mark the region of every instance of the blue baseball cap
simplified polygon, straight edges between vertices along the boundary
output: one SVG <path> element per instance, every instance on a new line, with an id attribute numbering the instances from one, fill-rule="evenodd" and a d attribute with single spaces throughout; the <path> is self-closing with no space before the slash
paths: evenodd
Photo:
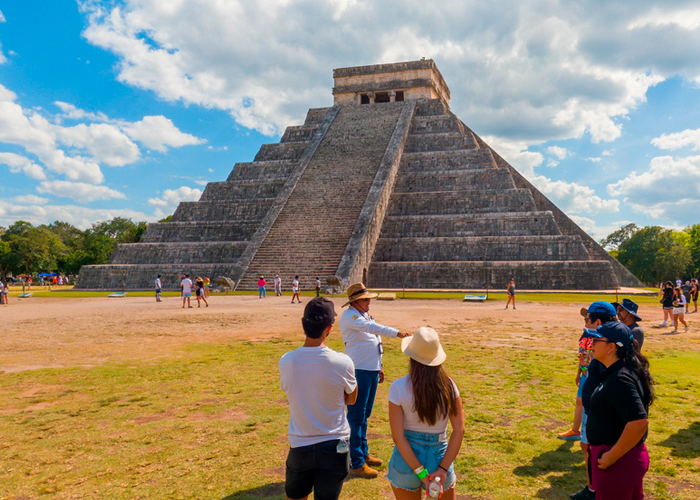
<path id="1" fill-rule="evenodd" d="M 615 308 L 611 303 L 603 301 L 595 301 L 587 308 L 586 312 L 589 314 L 595 314 L 593 313 L 602 314 L 606 314 L 612 316 L 616 316 L 617 312 Z"/>
<path id="2" fill-rule="evenodd" d="M 604 338 L 621 347 L 627 348 L 630 344 L 633 338 L 631 331 L 626 325 L 618 321 L 612 321 L 601 325 L 596 329 L 590 329 L 584 328 L 584 337 L 587 338 L 600 339 Z"/>

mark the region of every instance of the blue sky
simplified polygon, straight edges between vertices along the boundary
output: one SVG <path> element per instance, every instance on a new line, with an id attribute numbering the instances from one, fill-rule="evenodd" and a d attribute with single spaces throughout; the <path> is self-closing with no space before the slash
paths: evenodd
<path id="1" fill-rule="evenodd" d="M 498 1 L 446 0 L 439 9 L 422 1 L 304 0 L 215 1 L 211 0 L 101 0 L 0 1 L 0 225 L 5 227 L 19 219 L 39 224 L 62 219 L 83 228 L 118 215 L 151 222 L 171 213 L 180 201 L 198 199 L 207 181 L 225 180 L 236 162 L 251 161 L 262 143 L 277 142 L 285 126 L 302 123 L 307 109 L 331 105 L 332 68 L 433 57 L 451 89 L 451 110 L 594 237 L 599 238 L 628 222 L 678 227 L 700 222 L 700 14 L 696 1 Z"/>

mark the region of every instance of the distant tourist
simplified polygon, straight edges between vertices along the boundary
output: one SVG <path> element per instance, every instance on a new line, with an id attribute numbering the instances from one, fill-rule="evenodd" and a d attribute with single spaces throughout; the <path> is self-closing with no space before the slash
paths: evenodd
<path id="1" fill-rule="evenodd" d="M 668 323 L 667 324 L 667 320 L 673 322 L 673 303 L 674 299 L 673 282 L 667 281 L 662 289 L 660 293 L 662 297 L 660 301 L 662 305 L 663 311 L 663 322 L 658 325 L 661 327 L 666 327 Z"/>
<path id="2" fill-rule="evenodd" d="M 643 479 L 649 467 L 649 456 L 645 444 L 648 430 L 649 408 L 654 399 L 653 382 L 649 369 L 649 362 L 638 350 L 629 329 L 619 322 L 609 322 L 593 330 L 586 330 L 586 335 L 591 337 L 593 342 L 593 357 L 604 366 L 599 382 L 590 399 L 590 408 L 587 427 L 590 450 L 593 486 L 598 500 L 644 499 Z"/>
<path id="3" fill-rule="evenodd" d="M 516 309 L 515 304 L 515 283 L 513 278 L 511 278 L 507 286 L 507 294 L 508 300 L 505 309 L 507 309 L 511 302 L 512 301 L 514 310 Z"/>
<path id="4" fill-rule="evenodd" d="M 183 300 L 183 308 L 185 308 L 185 302 L 188 308 L 192 308 L 190 301 L 191 293 L 193 284 L 189 276 L 189 274 L 185 274 L 183 279 L 181 281 L 181 288 Z"/>
<path id="5" fill-rule="evenodd" d="M 694 305 L 694 310 L 689 313 L 690 314 L 698 312 L 698 296 L 700 292 L 700 284 L 697 279 L 691 280 L 692 284 L 691 289 L 691 299 Z"/>
<path id="6" fill-rule="evenodd" d="M 160 302 L 162 301 L 161 297 L 162 291 L 162 284 L 161 277 L 163 277 L 159 274 L 156 279 L 155 282 L 155 292 L 156 302 Z"/>
<path id="7" fill-rule="evenodd" d="M 209 298 L 210 294 L 210 286 L 211 284 L 209 276 L 205 276 L 204 279 L 204 294 L 205 298 Z"/>
<path id="8" fill-rule="evenodd" d="M 679 322 L 683 324 L 687 333 L 688 329 L 688 325 L 684 319 L 684 315 L 686 310 L 686 299 L 680 287 L 676 287 L 674 290 L 674 299 L 672 303 L 673 307 L 673 321 L 674 329 L 671 333 L 678 333 L 678 324 Z"/>
<path id="9" fill-rule="evenodd" d="M 421 486 L 428 490 L 429 481 L 439 479 L 442 500 L 454 500 L 456 480 L 453 463 L 458 454 L 464 435 L 464 421 L 461 400 L 457 386 L 442 366 L 446 358 L 445 352 L 440 344 L 437 332 L 431 328 L 421 327 L 410 337 L 402 339 L 401 350 L 410 358 L 408 374 L 392 383 L 388 393 L 391 434 L 395 445 L 389 465 L 387 477 L 397 500 L 420 498 Z M 447 440 L 447 421 L 451 422 L 452 430 Z"/>
<path id="10" fill-rule="evenodd" d="M 305 307 L 302 325 L 306 338 L 302 347 L 283 355 L 279 362 L 280 384 L 289 402 L 290 416 L 288 435 L 290 446 L 286 462 L 285 492 L 288 499 L 306 499 L 313 490 L 314 498 L 332 500 L 339 498 L 344 480 L 348 475 L 350 430 L 345 412 L 345 405 L 351 405 L 356 401 L 358 390 L 353 362 L 347 355 L 332 350 L 324 343 L 330 333 L 336 317 L 333 302 L 324 298 L 312 298 Z"/>
<path id="11" fill-rule="evenodd" d="M 291 303 L 294 303 L 295 296 L 298 302 L 298 303 L 301 303 L 300 296 L 300 294 L 299 275 L 296 275 L 294 280 L 292 282 L 292 291 L 293 295 L 292 298 Z"/>
<path id="12" fill-rule="evenodd" d="M 319 277 L 316 277 L 315 286 L 316 296 L 319 297 L 320 295 L 321 286 L 321 282 Z"/>
<path id="13" fill-rule="evenodd" d="M 348 419 L 351 431 L 350 440 L 351 474 L 355 476 L 369 479 L 377 477 L 378 471 L 371 467 L 383 464 L 381 459 L 369 454 L 367 436 L 368 419 L 371 415 L 378 384 L 384 381 L 385 376 L 382 366 L 383 345 L 380 336 L 405 338 L 412 334 L 394 328 L 378 324 L 369 314 L 371 299 L 377 297 L 377 293 L 369 293 L 363 283 L 356 283 L 347 288 L 348 301 L 343 306 L 350 306 L 341 316 L 339 323 L 346 354 L 353 360 L 358 386 L 358 398 L 354 405 L 348 407 Z"/>
<path id="14" fill-rule="evenodd" d="M 7 305 L 9 305 L 9 286 L 7 281 L 3 282 L 0 282 L 0 304 Z"/>
<path id="15" fill-rule="evenodd" d="M 282 281 L 279 275 L 280 274 L 276 274 L 273 281 L 274 281 L 274 285 L 275 293 L 276 296 L 281 296 L 282 294 Z"/>
<path id="16" fill-rule="evenodd" d="M 260 276 L 259 281 L 258 279 L 259 295 L 259 299 L 265 297 L 266 297 L 266 288 L 265 290 L 266 282 L 264 276 Z"/>
<path id="17" fill-rule="evenodd" d="M 198 305 L 198 309 L 201 306 L 200 302 L 202 299 L 208 308 L 208 303 L 205 296 L 204 282 L 202 278 L 198 277 L 195 282 L 195 291 Z"/>

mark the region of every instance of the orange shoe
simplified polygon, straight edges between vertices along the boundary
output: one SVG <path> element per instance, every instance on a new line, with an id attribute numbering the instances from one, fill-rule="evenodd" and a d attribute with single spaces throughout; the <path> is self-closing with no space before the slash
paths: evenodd
<path id="1" fill-rule="evenodd" d="M 564 440 L 573 441 L 580 440 L 580 432 L 576 432 L 571 429 L 570 429 L 566 431 L 558 434 L 558 438 Z"/>

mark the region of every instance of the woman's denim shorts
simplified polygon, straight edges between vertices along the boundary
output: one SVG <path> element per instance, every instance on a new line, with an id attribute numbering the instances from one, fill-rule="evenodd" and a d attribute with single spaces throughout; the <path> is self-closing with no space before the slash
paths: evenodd
<path id="1" fill-rule="evenodd" d="M 447 448 L 446 434 L 427 433 L 405 430 L 404 434 L 419 461 L 430 474 L 437 470 Z M 395 487 L 412 491 L 418 491 L 423 484 L 414 471 L 406 462 L 395 445 L 389 464 L 387 477 L 390 483 Z M 444 491 L 449 488 L 456 482 L 453 464 L 450 464 L 443 487 Z"/>

